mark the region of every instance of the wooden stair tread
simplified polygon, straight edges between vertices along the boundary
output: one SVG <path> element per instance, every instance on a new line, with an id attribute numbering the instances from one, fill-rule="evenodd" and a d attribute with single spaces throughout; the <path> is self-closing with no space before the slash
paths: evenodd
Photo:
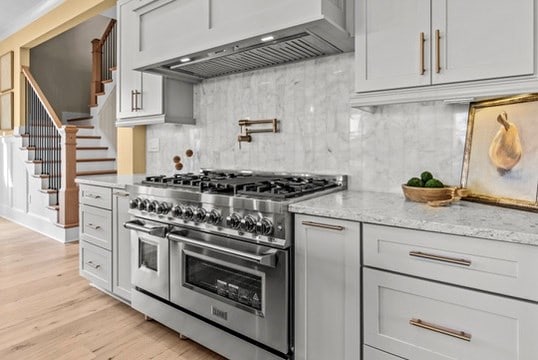
<path id="1" fill-rule="evenodd" d="M 58 178 L 62 176 L 58 175 L 54 175 L 54 176 L 47 174 L 35 174 L 33 175 L 32 176 L 32 177 L 37 178 L 42 178 L 40 179 L 49 178 Z"/>
<path id="2" fill-rule="evenodd" d="M 113 82 L 113 80 L 111 79 L 107 79 L 100 81 L 104 84 Z"/>
<path id="3" fill-rule="evenodd" d="M 116 159 L 114 158 L 86 158 L 84 159 L 76 159 L 76 162 L 105 162 L 116 161 Z"/>
<path id="4" fill-rule="evenodd" d="M 38 160 L 27 160 L 24 162 L 29 163 L 37 164 L 48 163 L 58 163 L 62 161 L 60 160 L 45 160 L 47 161 L 36 159 Z"/>
<path id="5" fill-rule="evenodd" d="M 95 95 L 100 96 L 107 94 L 103 91 L 104 92 L 99 92 L 95 93 Z"/>
<path id="6" fill-rule="evenodd" d="M 89 135 L 79 135 L 81 136 L 76 136 L 77 139 L 101 139 L 101 136 Z"/>
<path id="7" fill-rule="evenodd" d="M 50 205 L 52 206 L 47 206 L 48 209 L 52 210 L 59 211 L 59 205 Z"/>
<path id="8" fill-rule="evenodd" d="M 93 129 L 96 127 L 92 125 L 77 125 L 75 126 L 79 129 Z"/>
<path id="9" fill-rule="evenodd" d="M 77 176 L 99 175 L 110 174 L 116 174 L 117 172 L 117 170 L 97 170 L 93 171 L 89 171 L 77 172 L 76 175 Z"/>
<path id="10" fill-rule="evenodd" d="M 109 70 L 110 71 L 116 71 L 117 69 L 117 68 L 115 65 L 114 67 L 110 67 Z"/>
<path id="11" fill-rule="evenodd" d="M 98 106 L 98 104 L 92 104 L 88 105 L 90 108 L 93 108 Z"/>
<path id="12" fill-rule="evenodd" d="M 76 147 L 76 150 L 108 150 L 108 147 L 102 146 L 104 147 Z"/>
<path id="13" fill-rule="evenodd" d="M 69 122 L 76 121 L 89 120 L 93 118 L 93 116 L 89 115 L 87 116 L 79 117 L 66 120 Z"/>
<path id="14" fill-rule="evenodd" d="M 58 193 L 58 190 L 52 189 L 40 189 L 39 191 L 43 193 L 52 194 Z"/>

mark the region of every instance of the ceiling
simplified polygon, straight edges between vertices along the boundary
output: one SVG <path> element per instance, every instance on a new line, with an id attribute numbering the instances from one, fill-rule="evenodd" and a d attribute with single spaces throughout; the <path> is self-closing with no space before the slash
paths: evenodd
<path id="1" fill-rule="evenodd" d="M 65 0 L 0 0 L 0 41 L 24 27 L 63 2 Z"/>

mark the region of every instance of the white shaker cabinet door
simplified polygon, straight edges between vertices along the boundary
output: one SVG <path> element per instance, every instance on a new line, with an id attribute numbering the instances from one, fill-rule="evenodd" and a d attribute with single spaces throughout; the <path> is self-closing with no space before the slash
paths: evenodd
<path id="1" fill-rule="evenodd" d="M 356 360 L 360 357 L 360 223 L 310 216 L 296 215 L 295 220 L 296 241 L 295 256 L 295 360 L 325 360 L 329 359 Z"/>
<path id="2" fill-rule="evenodd" d="M 356 91 L 360 92 L 429 85 L 431 81 L 430 50 L 431 43 L 430 32 L 430 0 L 357 0 L 356 5 L 356 32 L 355 36 L 356 72 Z"/>
<path id="3" fill-rule="evenodd" d="M 130 252 L 131 248 L 130 239 L 130 230 L 124 228 L 123 224 L 130 220 L 131 216 L 128 212 L 129 208 L 129 197 L 127 192 L 116 190 L 113 197 L 113 209 L 112 213 L 113 219 L 113 238 L 112 255 L 113 275 L 112 292 L 130 302 L 131 286 L 131 257 Z"/>
<path id="4" fill-rule="evenodd" d="M 432 83 L 435 84 L 534 74 L 534 0 L 519 0 L 515 1 L 497 0 L 434 0 L 432 6 Z"/>

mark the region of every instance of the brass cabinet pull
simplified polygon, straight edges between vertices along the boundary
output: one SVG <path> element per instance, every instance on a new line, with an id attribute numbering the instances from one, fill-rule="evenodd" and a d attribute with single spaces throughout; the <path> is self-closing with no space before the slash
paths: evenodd
<path id="1" fill-rule="evenodd" d="M 93 199 L 98 199 L 102 197 L 99 195 L 95 195 L 90 193 L 86 193 L 85 196 L 85 197 Z"/>
<path id="2" fill-rule="evenodd" d="M 436 73 L 440 73 L 441 69 L 440 60 L 440 30 L 438 29 L 435 30 L 436 46 Z"/>
<path id="3" fill-rule="evenodd" d="M 86 226 L 92 229 L 97 230 L 101 229 L 101 226 L 92 224 L 93 223 L 89 223 L 85 225 L 88 225 Z"/>
<path id="4" fill-rule="evenodd" d="M 466 266 L 471 266 L 472 263 L 471 260 L 454 258 L 438 255 L 425 253 L 417 251 L 410 251 L 409 256 L 427 259 L 439 261 L 449 263 L 461 265 Z"/>
<path id="5" fill-rule="evenodd" d="M 134 110 L 137 111 L 141 110 L 142 109 L 139 105 L 138 99 L 139 101 L 139 94 L 141 97 L 141 92 L 137 90 L 135 90 L 134 93 L 135 103 Z"/>
<path id="6" fill-rule="evenodd" d="M 424 32 L 421 32 L 420 35 L 419 39 L 420 45 L 420 57 L 419 55 L 420 60 L 419 71 L 420 75 L 424 75 L 425 71 L 425 57 L 424 50 L 425 36 Z"/>
<path id="7" fill-rule="evenodd" d="M 412 318 L 409 322 L 411 325 L 415 326 L 435 332 L 439 333 L 453 337 L 466 341 L 471 342 L 471 334 L 461 331 L 455 330 L 441 326 L 426 322 L 420 319 L 416 319 Z"/>
<path id="8" fill-rule="evenodd" d="M 315 222 L 307 221 L 302 221 L 302 224 L 306 226 L 316 227 L 325 229 L 338 231 L 342 231 L 346 228 L 345 227 L 338 225 L 333 225 Z"/>
<path id="9" fill-rule="evenodd" d="M 130 194 L 128 192 L 118 191 L 116 192 L 114 192 L 113 195 L 115 196 L 128 197 Z"/>
<path id="10" fill-rule="evenodd" d="M 87 265 L 97 270 L 101 268 L 101 265 L 93 263 L 93 261 L 89 261 L 88 260 Z"/>
<path id="11" fill-rule="evenodd" d="M 134 90 L 131 90 L 131 112 L 134 112 L 135 111 L 134 106 Z"/>

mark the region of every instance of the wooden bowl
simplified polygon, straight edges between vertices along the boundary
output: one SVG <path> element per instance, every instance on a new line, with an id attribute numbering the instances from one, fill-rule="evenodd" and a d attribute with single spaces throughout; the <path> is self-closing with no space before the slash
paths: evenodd
<path id="1" fill-rule="evenodd" d="M 442 188 L 433 188 L 413 187 L 402 184 L 402 189 L 405 196 L 408 200 L 416 202 L 426 203 L 430 201 L 452 200 L 456 195 L 457 187 L 452 187 L 446 186 Z"/>

